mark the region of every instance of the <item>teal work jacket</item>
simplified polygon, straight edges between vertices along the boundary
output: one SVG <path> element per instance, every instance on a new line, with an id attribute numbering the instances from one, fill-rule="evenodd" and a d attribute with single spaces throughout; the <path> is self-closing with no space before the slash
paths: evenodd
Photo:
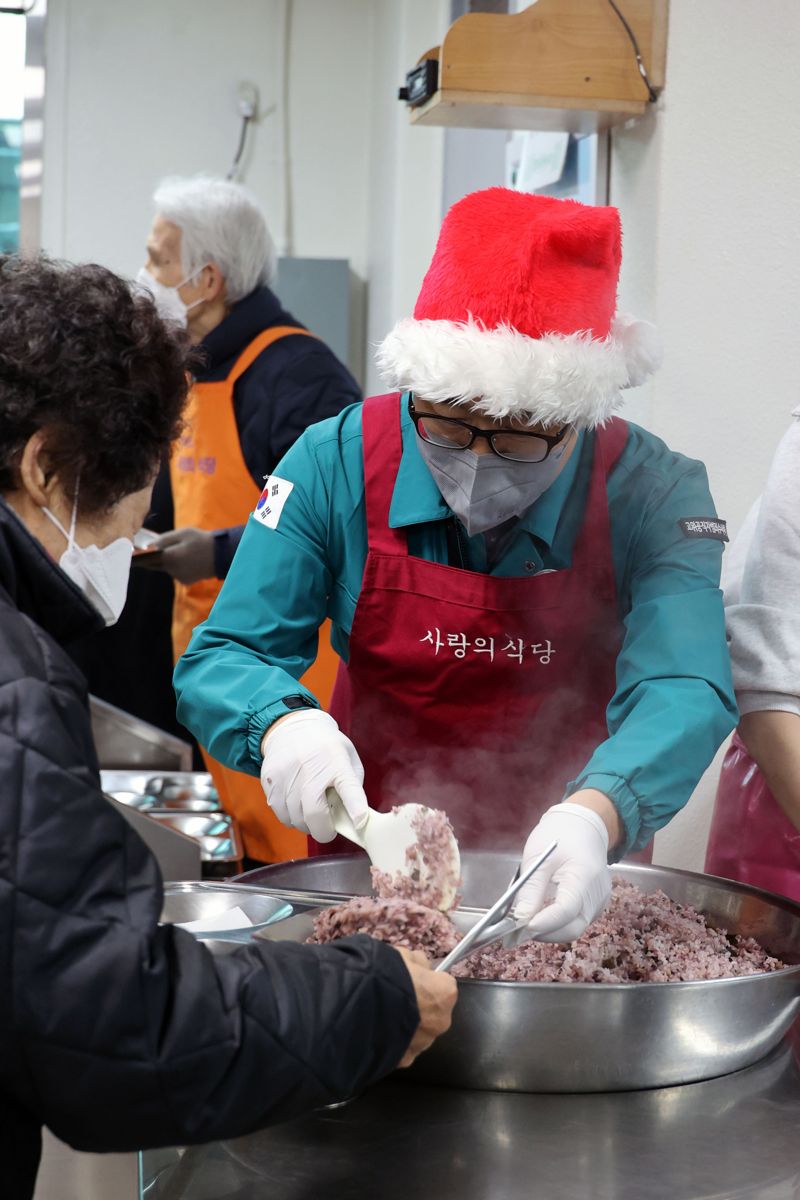
<path id="1" fill-rule="evenodd" d="M 616 689 L 607 709 L 608 736 L 596 749 L 577 778 L 565 783 L 565 797 L 582 788 L 596 788 L 611 798 L 623 819 L 626 837 L 618 853 L 643 846 L 684 805 L 737 718 L 719 583 L 723 542 L 696 519 L 716 517 L 704 465 L 670 450 L 658 437 L 630 423 L 628 442 L 607 483 L 612 553 L 625 639 L 617 660 Z M 260 772 L 262 736 L 272 722 L 290 710 L 283 699 L 300 695 L 318 703 L 297 681 L 316 656 L 318 628 L 330 617 L 333 646 L 345 661 L 367 553 L 360 405 L 354 405 L 305 431 L 277 467 L 274 475 L 293 484 L 273 528 L 251 516 L 220 595 L 207 621 L 198 627 L 175 673 L 179 718 L 217 759 L 246 773 Z M 567 568 L 582 517 L 593 453 L 593 433 L 583 432 L 562 474 L 521 519 L 498 560 L 488 565 L 484 537 L 459 537 L 468 570 L 522 578 L 541 570 Z M 403 452 L 390 510 L 390 526 L 407 530 L 409 553 L 436 563 L 448 563 L 448 526 L 454 519 L 419 452 L 416 434 L 402 397 Z"/>

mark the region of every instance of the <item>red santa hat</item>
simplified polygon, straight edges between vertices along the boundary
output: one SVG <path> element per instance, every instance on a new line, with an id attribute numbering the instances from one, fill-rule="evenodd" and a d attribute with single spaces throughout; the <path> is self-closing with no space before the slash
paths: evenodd
<path id="1" fill-rule="evenodd" d="M 660 348 L 654 326 L 616 313 L 616 295 L 621 255 L 621 230 L 618 210 L 496 187 L 468 195 L 448 211 L 412 317 L 400 321 L 378 348 L 377 363 L 390 388 L 412 391 L 430 400 L 463 403 L 496 419 L 516 417 L 535 424 L 593 427 L 607 419 L 621 403 L 620 390 L 641 384 L 660 362 Z"/>

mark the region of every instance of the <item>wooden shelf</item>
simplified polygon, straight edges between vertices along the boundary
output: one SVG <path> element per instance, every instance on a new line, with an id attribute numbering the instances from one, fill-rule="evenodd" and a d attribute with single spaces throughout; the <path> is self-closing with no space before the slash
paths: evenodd
<path id="1" fill-rule="evenodd" d="M 409 110 L 412 124 L 511 129 L 562 130 L 585 135 L 643 114 L 649 106 L 647 87 L 639 72 L 632 43 L 608 0 L 540 0 L 519 14 L 472 13 L 460 18 L 449 29 L 441 46 L 429 51 L 420 59 L 437 58 L 439 63 L 439 90 L 423 105 Z M 657 92 L 664 87 L 668 0 L 618 0 L 619 6 L 634 32 L 652 85 Z"/>

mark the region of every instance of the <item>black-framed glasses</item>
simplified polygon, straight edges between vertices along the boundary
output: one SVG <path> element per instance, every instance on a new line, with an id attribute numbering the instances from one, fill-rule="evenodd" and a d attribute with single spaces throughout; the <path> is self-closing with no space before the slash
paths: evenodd
<path id="1" fill-rule="evenodd" d="M 471 425 L 458 418 L 442 417 L 416 411 L 411 394 L 408 403 L 408 410 L 419 437 L 427 443 L 444 448 L 462 450 L 470 449 L 478 437 L 486 438 L 492 451 L 501 458 L 513 461 L 536 463 L 544 461 L 570 430 L 572 426 L 566 425 L 555 435 L 506 430 L 486 430 Z"/>

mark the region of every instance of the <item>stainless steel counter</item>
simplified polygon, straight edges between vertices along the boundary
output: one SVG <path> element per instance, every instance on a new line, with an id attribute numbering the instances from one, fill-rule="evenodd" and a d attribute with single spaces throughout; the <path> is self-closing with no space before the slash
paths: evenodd
<path id="1" fill-rule="evenodd" d="M 152 1200 L 330 1200 L 686 1200 L 749 1198 L 761 1200 L 796 1200 L 800 1195 L 800 1023 L 795 1025 L 795 1038 L 749 1069 L 702 1083 L 649 1091 L 576 1095 L 539 1095 L 447 1090 L 404 1083 L 397 1075 L 351 1103 L 235 1140 L 187 1150 L 179 1159 L 176 1151 L 143 1155 L 143 1195 Z"/>

